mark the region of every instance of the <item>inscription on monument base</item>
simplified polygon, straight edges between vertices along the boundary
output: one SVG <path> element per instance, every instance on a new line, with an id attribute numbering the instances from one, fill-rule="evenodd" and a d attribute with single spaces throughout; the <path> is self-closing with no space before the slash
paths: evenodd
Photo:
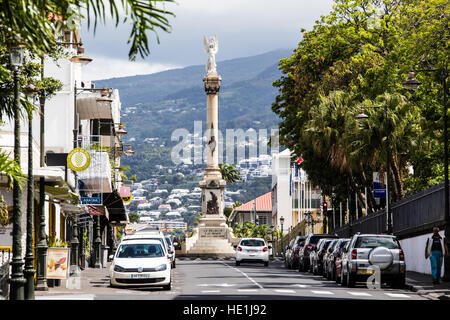
<path id="1" fill-rule="evenodd" d="M 200 228 L 200 234 L 199 232 L 200 237 L 215 238 L 226 238 L 226 229 L 224 228 Z"/>

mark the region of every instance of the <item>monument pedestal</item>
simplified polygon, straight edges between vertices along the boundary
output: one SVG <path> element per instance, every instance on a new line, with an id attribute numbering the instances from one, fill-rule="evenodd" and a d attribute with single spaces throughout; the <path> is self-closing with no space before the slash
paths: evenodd
<path id="1" fill-rule="evenodd" d="M 210 178 L 205 175 L 205 179 L 199 183 L 202 190 L 202 216 L 199 220 L 198 227 L 194 229 L 194 236 L 186 240 L 186 252 L 189 256 L 226 257 L 235 257 L 235 250 L 233 245 L 237 244 L 238 239 L 233 236 L 231 228 L 226 224 L 226 218 L 223 214 L 224 204 L 224 191 L 226 183 L 223 179 Z"/>

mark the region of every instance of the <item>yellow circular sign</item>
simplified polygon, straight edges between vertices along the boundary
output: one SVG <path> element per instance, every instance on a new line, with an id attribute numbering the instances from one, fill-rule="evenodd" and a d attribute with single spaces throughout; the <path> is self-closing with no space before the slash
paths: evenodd
<path id="1" fill-rule="evenodd" d="M 89 153 L 86 149 L 82 148 L 75 148 L 68 154 L 67 159 L 67 163 L 70 169 L 74 171 L 82 171 L 86 170 L 89 166 L 91 161 L 91 157 Z"/>
<path id="2" fill-rule="evenodd" d="M 123 202 L 124 204 L 128 204 L 130 203 L 132 199 L 132 195 L 131 194 L 127 197 L 122 197 Z"/>

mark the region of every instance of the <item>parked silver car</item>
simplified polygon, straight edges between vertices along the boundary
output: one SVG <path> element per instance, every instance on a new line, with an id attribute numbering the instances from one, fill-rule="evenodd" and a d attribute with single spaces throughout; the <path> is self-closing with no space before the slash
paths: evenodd
<path id="1" fill-rule="evenodd" d="M 396 237 L 391 235 L 363 234 L 358 234 L 353 236 L 348 246 L 344 249 L 341 272 L 342 285 L 350 287 L 353 287 L 357 281 L 365 281 L 374 271 L 369 269 L 370 266 L 375 265 L 379 267 L 381 272 L 381 283 L 387 282 L 391 286 L 400 288 L 404 287 L 405 283 L 406 268 L 404 254 L 399 242 Z"/>
<path id="2" fill-rule="evenodd" d="M 322 238 L 324 239 L 320 239 L 317 245 L 317 248 L 314 249 L 310 256 L 310 265 L 312 270 L 310 271 L 315 275 L 322 274 L 323 270 L 323 259 L 327 249 L 330 244 L 333 240 L 334 239 Z"/>
<path id="3" fill-rule="evenodd" d="M 336 244 L 339 240 L 337 239 L 333 239 L 335 240 L 332 240 L 325 252 L 323 259 L 322 258 L 323 262 L 322 275 L 329 280 L 331 280 L 331 276 L 327 273 L 329 273 L 328 271 L 330 268 L 329 264 L 330 265 L 332 260 L 331 257 L 334 250 Z"/>

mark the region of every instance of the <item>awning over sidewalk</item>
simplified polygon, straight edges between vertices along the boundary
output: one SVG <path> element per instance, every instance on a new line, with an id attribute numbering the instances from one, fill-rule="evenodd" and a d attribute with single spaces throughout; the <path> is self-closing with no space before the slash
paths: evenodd
<path id="1" fill-rule="evenodd" d="M 114 192 L 108 193 L 103 193 L 103 204 L 109 212 L 109 218 L 110 222 L 128 223 L 128 216 L 125 209 L 122 199 L 116 190 L 112 191 Z"/>
<path id="2" fill-rule="evenodd" d="M 81 206 L 79 205 L 61 203 L 61 208 L 64 213 L 68 213 L 77 215 L 77 225 L 81 227 L 87 225 L 90 221 L 93 222 L 93 220 L 89 213 Z"/>
<path id="3" fill-rule="evenodd" d="M 53 181 L 64 181 L 65 179 L 65 172 L 64 167 L 58 167 L 52 166 L 54 167 L 42 167 L 33 169 L 33 176 L 34 178 L 38 178 L 42 177 L 45 178 L 46 182 Z"/>
<path id="4" fill-rule="evenodd" d="M 79 197 L 77 193 L 72 192 L 65 182 L 64 181 L 63 185 L 59 185 L 55 184 L 56 185 L 46 183 L 45 188 L 45 193 L 51 196 L 52 198 L 60 200 L 69 200 L 74 202 L 77 203 L 79 202 Z"/>

